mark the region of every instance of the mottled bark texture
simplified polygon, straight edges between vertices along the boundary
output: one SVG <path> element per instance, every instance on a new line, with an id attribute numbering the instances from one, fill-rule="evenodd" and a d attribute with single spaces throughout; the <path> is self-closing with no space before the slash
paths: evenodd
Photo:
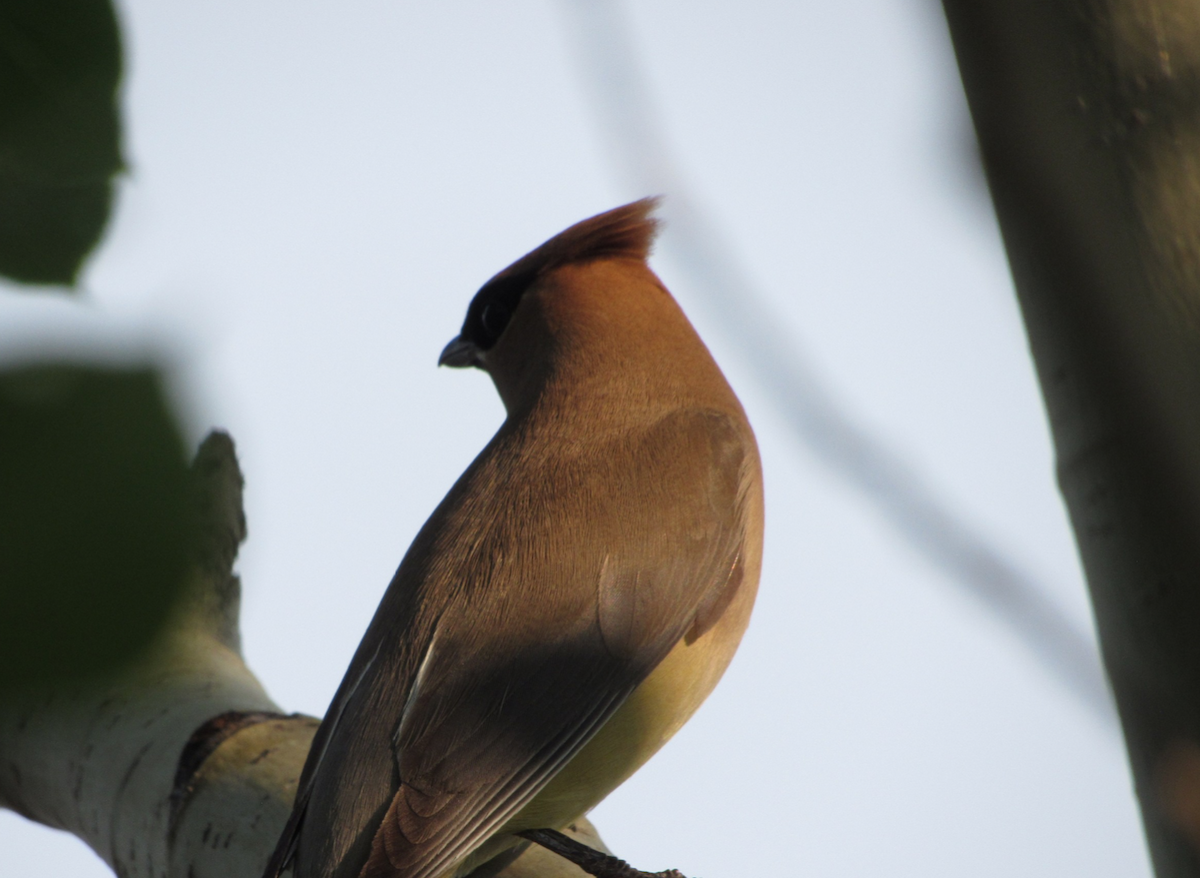
<path id="1" fill-rule="evenodd" d="M 215 432 L 202 444 L 192 469 L 197 511 L 197 547 L 185 599 L 153 650 L 121 675 L 94 684 L 38 693 L 0 705 L 0 804 L 42 823 L 69 831 L 86 841 L 122 878 L 259 878 L 289 812 L 299 775 L 318 720 L 281 712 L 242 660 L 238 627 L 240 585 L 232 569 L 245 529 L 241 498 L 242 480 L 230 437 Z M 496 878 L 582 878 L 582 871 L 538 846 L 532 846 Z M 590 825 L 583 821 L 569 833 L 595 847 L 604 847 Z"/>
<path id="2" fill-rule="evenodd" d="M 945 0 L 944 4 L 1053 432 L 1059 475 L 1089 585 L 1104 658 L 1120 712 L 1155 869 L 1160 878 L 1200 875 L 1200 860 L 1188 840 L 1189 797 L 1181 793 L 1180 754 L 1200 738 L 1200 5 L 1193 0 Z"/>

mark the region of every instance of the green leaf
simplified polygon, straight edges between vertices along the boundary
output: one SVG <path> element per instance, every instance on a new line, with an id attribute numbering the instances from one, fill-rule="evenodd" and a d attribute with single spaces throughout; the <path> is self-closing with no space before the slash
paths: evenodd
<path id="1" fill-rule="evenodd" d="M 139 655 L 164 623 L 181 590 L 188 559 L 190 506 L 182 442 L 154 371 L 40 365 L 0 373 L 0 691 L 84 679 L 113 670 Z"/>
<path id="2" fill-rule="evenodd" d="M 84 259 L 100 239 L 110 212 L 114 176 L 122 170 L 118 89 L 121 73 L 121 51 L 117 19 L 109 0 L 4 0 L 0 5 L 0 273 L 27 283 L 73 283 Z"/>

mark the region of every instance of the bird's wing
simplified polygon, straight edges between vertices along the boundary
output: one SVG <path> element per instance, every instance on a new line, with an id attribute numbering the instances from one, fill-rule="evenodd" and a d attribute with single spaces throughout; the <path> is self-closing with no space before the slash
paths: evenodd
<path id="1" fill-rule="evenodd" d="M 473 850 L 529 801 L 584 745 L 682 637 L 695 638 L 715 622 L 740 584 L 740 557 L 749 487 L 757 477 L 757 453 L 732 419 L 720 413 L 692 411 L 671 415 L 640 435 L 612 440 L 619 446 L 548 463 L 537 485 L 526 477 L 500 492 L 511 504 L 502 517 L 515 526 L 496 529 L 477 555 L 491 560 L 445 612 L 408 694 L 393 740 L 399 785 L 375 833 L 361 878 L 436 878 Z"/>

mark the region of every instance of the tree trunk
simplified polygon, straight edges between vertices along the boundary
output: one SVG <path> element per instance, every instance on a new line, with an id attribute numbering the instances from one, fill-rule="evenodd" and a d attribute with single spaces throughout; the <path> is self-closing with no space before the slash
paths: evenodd
<path id="1" fill-rule="evenodd" d="M 1104 658 L 1120 713 L 1154 866 L 1160 878 L 1200 875 L 1197 850 L 1187 839 L 1200 831 L 1200 698 L 1200 342 L 1200 5 L 1193 0 L 945 0 L 944 4 L 1053 432 L 1059 474 L 1089 585 Z"/>

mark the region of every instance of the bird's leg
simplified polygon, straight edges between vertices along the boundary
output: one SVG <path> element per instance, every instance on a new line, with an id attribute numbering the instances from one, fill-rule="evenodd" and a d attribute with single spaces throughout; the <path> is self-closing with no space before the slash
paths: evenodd
<path id="1" fill-rule="evenodd" d="M 677 870 L 672 869 L 660 872 L 650 873 L 636 869 L 617 857 L 596 850 L 557 831 L 548 829 L 536 829 L 515 833 L 519 836 L 535 843 L 568 860 L 590 875 L 600 878 L 686 878 Z"/>

